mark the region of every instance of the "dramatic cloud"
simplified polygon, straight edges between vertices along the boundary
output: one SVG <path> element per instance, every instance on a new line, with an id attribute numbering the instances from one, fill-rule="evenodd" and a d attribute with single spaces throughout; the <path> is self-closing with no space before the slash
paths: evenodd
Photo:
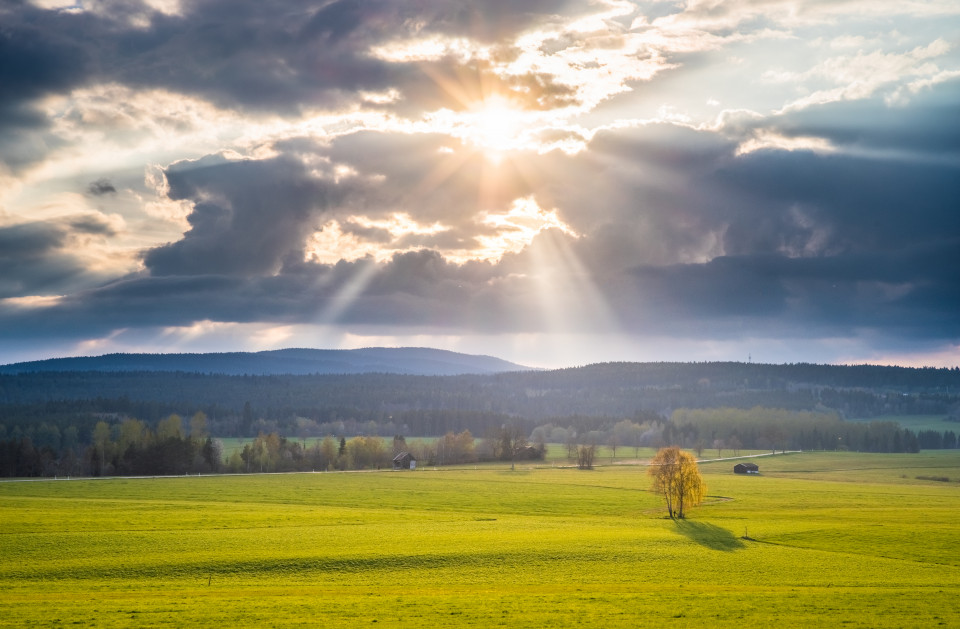
<path id="1" fill-rule="evenodd" d="M 109 276 L 97 268 L 101 265 L 91 257 L 96 255 L 95 248 L 106 239 L 116 235 L 116 228 L 103 217 L 92 215 L 62 217 L 53 221 L 21 223 L 0 228 L 0 299 L 19 300 L 26 304 L 33 298 L 55 295 L 89 284 L 106 280 Z M 46 303 L 41 298 L 38 303 Z"/>
<path id="2" fill-rule="evenodd" d="M 0 354 L 10 360 L 96 351 L 256 349 L 294 345 L 341 346 L 411 343 L 490 353 L 530 364 L 559 365 L 610 359 L 731 359 L 839 361 L 960 362 L 960 277 L 955 259 L 960 248 L 960 46 L 960 7 L 951 1 L 723 2 L 356 0 L 262 2 L 251 0 L 20 0 L 0 4 Z"/>

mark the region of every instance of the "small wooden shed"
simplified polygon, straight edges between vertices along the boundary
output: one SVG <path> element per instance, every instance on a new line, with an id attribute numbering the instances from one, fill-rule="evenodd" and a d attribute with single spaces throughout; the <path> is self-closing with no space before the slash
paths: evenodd
<path id="1" fill-rule="evenodd" d="M 757 464 L 750 462 L 745 462 L 743 463 L 739 463 L 734 466 L 734 472 L 738 474 L 759 474 L 759 469 Z"/>
<path id="2" fill-rule="evenodd" d="M 526 445 L 517 450 L 514 457 L 517 460 L 535 460 L 541 458 L 540 453 L 536 446 L 530 445 Z"/>
<path id="3" fill-rule="evenodd" d="M 412 470 L 416 470 L 416 459 L 408 452 L 400 452 L 393 458 L 393 466 L 394 470 L 408 469 Z"/>

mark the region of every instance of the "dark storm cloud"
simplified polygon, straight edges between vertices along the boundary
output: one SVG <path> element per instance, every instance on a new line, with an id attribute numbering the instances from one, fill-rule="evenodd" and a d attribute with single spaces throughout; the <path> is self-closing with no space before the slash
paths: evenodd
<path id="1" fill-rule="evenodd" d="M 893 330 L 905 337 L 957 338 L 960 286 L 955 258 L 960 246 L 960 228 L 954 202 L 959 197 L 957 168 L 921 166 L 912 161 L 767 150 L 736 157 L 736 143 L 705 132 L 662 126 L 596 136 L 588 154 L 531 158 L 527 166 L 545 175 L 535 195 L 543 208 L 555 208 L 585 236 L 569 243 L 626 326 L 642 326 L 645 332 L 690 334 L 692 330 L 784 335 L 801 328 L 829 334 L 861 329 Z M 336 315 L 340 322 L 460 329 L 536 330 L 533 290 L 522 277 L 530 256 L 509 256 L 498 264 L 454 265 L 432 250 L 399 254 L 367 276 L 363 271 L 372 261 L 323 265 L 304 261 L 304 239 L 330 215 L 406 211 L 423 223 L 442 217 L 457 225 L 449 209 L 475 204 L 479 166 L 449 172 L 424 193 L 410 192 L 434 170 L 442 172 L 441 136 L 405 136 L 368 132 L 345 137 L 328 146 L 293 140 L 283 145 L 289 156 L 257 161 L 227 161 L 217 157 L 176 164 L 165 170 L 172 199 L 193 201 L 189 230 L 180 240 L 147 252 L 144 259 L 148 274 L 75 295 L 36 320 L 19 322 L 18 327 L 52 325 L 45 317 L 106 330 L 136 322 L 140 325 L 187 325 L 196 320 L 315 322 L 348 284 L 366 277 L 358 296 Z M 36 229 L 7 234 L 8 240 L 39 254 L 62 247 L 62 232 Z M 313 156 L 352 166 L 360 175 L 337 184 L 329 176 L 307 171 L 303 161 Z M 718 256 L 701 263 L 689 263 L 707 234 L 715 234 Z M 499 193 L 504 204 L 528 188 L 515 182 Z M 364 179 L 375 174 L 383 179 L 377 186 Z M 475 212 L 463 212 L 463 230 Z"/>
<path id="2" fill-rule="evenodd" d="M 429 327 L 435 330 L 461 330 L 468 325 L 467 314 L 476 307 L 477 288 L 491 275 L 492 267 L 481 265 L 458 266 L 449 262 L 435 252 L 426 250 L 397 254 L 385 264 L 379 266 L 360 297 L 349 305 L 342 318 L 350 323 L 400 325 L 408 328 Z M 364 262 L 337 265 L 338 285 L 350 282 L 360 272 Z"/>
<path id="3" fill-rule="evenodd" d="M 183 16 L 155 16 L 145 33 L 130 32 L 120 44 L 125 48 L 123 55 L 115 54 L 105 59 L 106 71 L 126 84 L 147 87 L 163 87 L 208 98 L 222 106 L 287 111 L 304 106 L 329 106 L 348 101 L 342 92 L 360 89 L 377 90 L 389 86 L 392 80 L 389 65 L 366 56 L 368 45 L 383 33 L 376 29 L 364 29 L 359 25 L 335 25 L 336 34 L 326 30 L 309 31 L 316 16 L 316 6 L 297 2 L 264 2 L 211 0 L 187 5 L 188 13 Z"/>
<path id="4" fill-rule="evenodd" d="M 722 233 L 729 221 L 728 213 L 739 204 L 739 200 L 721 194 L 712 178 L 716 170 L 732 160 L 736 144 L 712 134 L 666 125 L 649 125 L 639 128 L 597 133 L 586 151 L 572 157 L 556 153 L 544 156 L 539 167 L 543 180 L 535 192 L 541 207 L 558 209 L 561 218 L 579 233 L 589 236 L 579 248 L 594 269 L 622 269 L 644 264 L 665 265 L 704 255 L 704 241 L 709 235 Z"/>
<path id="5" fill-rule="evenodd" d="M 318 37 L 340 40 L 362 33 L 377 33 L 382 34 L 420 32 L 431 34 L 436 33 L 467 37 L 488 43 L 509 39 L 532 26 L 562 13 L 568 16 L 589 10 L 592 2 L 577 0 L 341 0 L 327 3 L 322 8 L 312 11 L 312 16 L 300 32 L 304 40 L 310 41 Z"/>
<path id="6" fill-rule="evenodd" d="M 807 152 L 759 151 L 717 172 L 713 182 L 746 200 L 748 205 L 729 213 L 731 228 L 725 240 L 728 252 L 735 253 L 789 247 L 792 239 L 800 240 L 793 245 L 809 245 L 814 253 L 835 253 L 851 251 L 879 251 L 955 237 L 960 233 L 960 217 L 955 209 L 956 199 L 960 198 L 960 167 L 947 165 L 922 165 L 910 161 L 866 159 L 844 156 L 822 156 Z"/>
<path id="7" fill-rule="evenodd" d="M 305 238 L 316 229 L 312 220 L 332 202 L 336 195 L 330 182 L 308 176 L 301 161 L 282 157 L 259 161 L 226 161 L 213 157 L 195 162 L 179 162 L 165 171 L 172 199 L 193 201 L 193 210 L 188 217 L 191 228 L 181 240 L 149 250 L 144 256 L 144 263 L 153 275 L 253 275 L 276 272 L 290 253 L 302 253 Z"/>
<path id="8" fill-rule="evenodd" d="M 58 338 L 78 333 L 104 335 L 135 322 L 136 327 L 188 326 L 202 320 L 238 322 L 309 323 L 328 322 L 326 312 L 345 289 L 365 277 L 367 285 L 360 295 L 349 301 L 336 320 L 349 324 L 383 324 L 414 328 L 420 326 L 460 330 L 480 319 L 484 325 L 507 321 L 512 313 L 480 299 L 493 267 L 482 264 L 453 265 L 434 252 L 424 251 L 397 255 L 384 265 L 365 260 L 325 265 L 294 260 L 280 274 L 242 277 L 217 275 L 163 276 L 136 275 L 64 297 L 59 304 L 38 312 L 0 305 L 0 338 L 36 335 Z"/>
<path id="9" fill-rule="evenodd" d="M 923 166 L 915 161 L 767 150 L 736 157 L 736 142 L 705 132 L 662 125 L 595 137 L 589 151 L 572 157 L 555 154 L 529 158 L 523 169 L 542 178 L 533 184 L 507 172 L 503 190 L 491 193 L 504 209 L 511 199 L 531 192 L 544 209 L 556 209 L 583 237 L 551 236 L 565 241 L 626 329 L 646 333 L 790 336 L 804 330 L 819 334 L 850 334 L 856 330 L 892 331 L 904 338 L 958 338 L 960 223 L 955 209 L 960 173 L 951 165 Z M 327 146 L 295 139 L 282 144 L 285 156 L 264 160 L 227 161 L 217 156 L 173 165 L 166 170 L 171 198 L 193 202 L 189 230 L 182 239 L 145 253 L 146 274 L 74 295 L 35 320 L 22 320 L 16 326 L 47 326 L 67 319 L 102 331 L 127 325 L 187 325 L 198 320 L 301 323 L 320 322 L 341 295 L 360 291 L 332 316 L 340 323 L 503 331 L 537 331 L 536 288 L 526 276 L 537 264 L 530 252 L 506 256 L 500 263 L 453 264 L 429 250 L 399 254 L 383 265 L 367 260 L 327 265 L 304 261 L 304 239 L 331 217 L 340 217 L 344 230 L 385 242 L 388 234 L 342 221 L 355 212 L 376 218 L 404 210 L 423 225 L 436 218 L 452 226 L 447 245 L 472 232 L 481 165 L 443 170 L 442 136 L 412 136 L 367 132 L 344 137 Z M 341 181 L 303 166 L 317 161 L 351 165 L 359 174 Z M 36 251 L 59 247 L 55 232 L 34 235 Z M 422 181 L 433 181 L 430 188 L 415 192 Z M 454 216 L 450 208 L 472 208 Z"/>
<path id="10" fill-rule="evenodd" d="M 572 5 L 558 0 L 497 1 L 351 0 L 306 3 L 292 0 L 200 0 L 183 4 L 184 15 L 165 15 L 137 2 L 109 3 L 97 11 L 43 11 L 23 2 L 7 3 L 0 11 L 0 112 L 13 111 L 25 102 L 50 93 L 62 93 L 95 80 L 148 88 L 159 87 L 202 96 L 229 108 L 289 111 L 304 107 L 333 106 L 354 102 L 356 90 L 374 91 L 404 85 L 405 81 L 423 85 L 424 76 L 416 64 L 388 63 L 369 56 L 370 47 L 392 40 L 431 34 L 464 35 L 490 42 L 517 32 Z"/>
<path id="11" fill-rule="evenodd" d="M 710 133 L 660 126 L 625 132 L 597 134 L 588 152 L 570 160 L 556 159 L 551 167 L 560 174 L 537 193 L 563 209 L 564 216 L 591 218 L 575 227 L 593 235 L 617 238 L 619 229 L 635 247 L 628 252 L 618 245 L 613 249 L 635 257 L 636 265 L 666 265 L 704 256 L 773 254 L 802 257 L 890 251 L 953 239 L 960 235 L 960 214 L 955 210 L 960 193 L 960 162 L 917 159 L 915 155 L 820 154 L 809 151 L 763 150 L 736 156 L 737 142 Z M 944 120 L 943 131 L 949 135 L 960 122 Z M 597 201 L 600 190 L 604 190 L 602 203 Z M 903 111 L 900 116 L 910 118 L 911 112 Z"/>
<path id="12" fill-rule="evenodd" d="M 186 325 L 203 318 L 202 311 L 209 315 L 226 306 L 222 298 L 230 296 L 229 303 L 236 305 L 236 295 L 242 282 L 236 279 L 218 277 L 156 278 L 136 276 L 113 281 L 99 288 L 76 291 L 62 299 L 54 306 L 42 309 L 40 317 L 35 311 L 0 306 L 0 333 L 6 338 L 25 336 L 40 336 L 48 338 L 72 338 L 78 335 L 106 336 L 115 330 L 129 327 L 134 320 L 137 327 Z M 243 315 L 242 311 L 236 311 L 230 320 Z"/>
<path id="13" fill-rule="evenodd" d="M 301 137 L 278 143 L 274 159 L 230 161 L 214 156 L 165 168 L 170 200 L 189 202 L 189 229 L 181 238 L 143 252 L 144 271 L 72 293 L 55 305 L 36 311 L 0 304 L 0 335 L 106 334 L 125 327 L 189 325 L 197 321 L 376 324 L 456 330 L 541 331 L 536 292 L 564 289 L 534 285 L 538 247 L 493 263 L 452 264 L 433 250 L 404 252 L 381 264 L 367 259 L 330 265 L 307 261 L 306 240 L 332 218 L 348 233 L 382 244 L 394 238 L 388 230 L 348 221 L 355 214 L 378 220 L 406 212 L 423 227 L 442 221 L 445 233 L 408 235 L 394 246 L 469 247 L 485 228 L 476 223 L 483 212 L 504 212 L 515 198 L 530 196 L 583 236 L 543 235 L 569 247 L 585 274 L 628 330 L 708 337 L 714 329 L 753 334 L 848 333 L 856 329 L 889 330 L 902 337 L 958 339 L 960 286 L 956 253 L 960 250 L 957 82 L 932 88 L 899 109 L 871 102 L 827 104 L 727 129 L 728 136 L 666 124 L 599 132 L 579 156 L 527 154 L 494 169 L 479 153 L 465 158 L 439 150 L 458 143 L 444 135 L 358 132 L 322 143 Z M 355 91 L 399 87 L 407 99 L 387 106 L 431 109 L 449 99 L 443 79 L 479 94 L 483 63 L 452 70 L 453 59 L 421 64 L 388 63 L 368 56 L 370 46 L 419 34 L 465 35 L 489 42 L 567 8 L 562 2 L 367 0 L 319 3 L 206 0 L 184 3 L 184 16 L 166 16 L 129 2 L 102 13 L 42 11 L 18 2 L 0 8 L 0 105 L 0 124 L 0 149 L 7 163 L 37 159 L 29 133 L 48 124 L 30 107 L 38 98 L 95 82 L 166 88 L 244 110 L 289 111 L 356 101 Z M 86 271 L 70 252 L 71 234 L 110 235 L 110 226 L 95 217 L 75 217 L 55 223 L 30 223 L 0 230 L 0 297 L 55 294 Z M 737 156 L 739 142 L 766 130 L 790 137 L 823 137 L 845 151 L 835 155 L 768 150 Z M 512 79 L 544 102 L 567 102 L 571 90 L 530 75 Z M 94 197 L 116 191 L 110 180 L 97 180 L 86 189 Z M 357 175 L 337 178 L 333 166 L 349 166 Z M 149 16 L 146 26 L 127 26 L 133 14 Z"/>
<path id="14" fill-rule="evenodd" d="M 8 2 L 0 8 L 0 105 L 0 112 L 7 112 L 22 103 L 50 93 L 60 93 L 83 82 L 88 76 L 91 69 L 92 53 L 90 46 L 72 32 L 75 27 L 88 23 L 86 19 L 54 11 L 40 10 L 24 2 Z"/>
<path id="15" fill-rule="evenodd" d="M 44 135 L 50 125 L 45 117 L 25 103 L 8 103 L 0 109 L 0 167 L 5 166 L 15 173 L 30 165 L 42 161 L 47 155 L 49 150 L 62 142 Z"/>
<path id="16" fill-rule="evenodd" d="M 55 138 L 41 137 L 51 122 L 31 104 L 37 99 L 52 94 L 64 93 L 88 80 L 92 72 L 91 53 L 84 42 L 78 40 L 72 30 L 76 20 L 60 13 L 40 10 L 24 2 L 7 2 L 0 6 L 0 163 L 16 173 L 26 166 L 41 161 L 59 142 Z"/>
<path id="17" fill-rule="evenodd" d="M 850 335 L 866 329 L 903 338 L 959 340 L 960 252 L 960 161 L 950 154 L 952 141 L 943 142 L 938 136 L 955 137 L 960 120 L 935 103 L 951 100 L 949 85 L 911 106 L 901 108 L 885 119 L 893 127 L 873 126 L 857 115 L 823 119 L 840 120 L 827 138 L 857 150 L 827 154 L 769 149 L 737 156 L 740 138 L 666 125 L 598 133 L 585 152 L 571 158 L 555 154 L 542 159 L 540 169 L 554 174 L 535 193 L 542 207 L 552 207 L 584 237 L 570 243 L 626 329 L 639 333 L 742 336 Z M 769 128 L 779 130 L 792 123 L 801 137 L 813 135 L 815 112 L 777 118 Z M 911 129 L 927 129 L 926 134 L 912 135 Z M 824 109 L 848 108 L 845 103 Z"/>
<path id="18" fill-rule="evenodd" d="M 897 151 L 899 159 L 930 160 L 945 159 L 960 160 L 960 118 L 957 114 L 957 104 L 960 100 L 960 79 L 954 79 L 940 85 L 905 94 L 906 103 L 891 106 L 878 98 L 866 100 L 837 102 L 779 115 L 759 123 L 763 128 L 774 129 L 789 137 L 803 136 L 825 138 L 841 148 L 881 151 Z"/>
<path id="19" fill-rule="evenodd" d="M 15 260 L 21 256 L 40 256 L 62 246 L 65 236 L 65 232 L 61 226 L 42 223 L 31 223 L 17 225 L 0 229 L 0 251 L 6 259 Z"/>
<path id="20" fill-rule="evenodd" d="M 744 199 L 742 218 L 754 218 L 736 223 L 734 214 L 727 237 L 727 253 L 749 253 L 791 240 L 816 239 L 815 252 L 827 253 L 895 251 L 960 238 L 960 212 L 955 211 L 960 192 L 960 124 L 955 105 L 960 96 L 960 82 L 956 80 L 913 96 L 912 103 L 890 108 L 877 99 L 847 103 L 833 103 L 775 117 L 764 123 L 763 128 L 791 136 L 823 138 L 840 149 L 840 153 L 823 155 L 805 151 L 760 150 L 723 165 L 711 178 L 715 187 Z M 762 217 L 752 213 L 750 208 L 762 208 Z"/>
<path id="21" fill-rule="evenodd" d="M 76 320 L 94 319 L 98 310 L 109 307 L 115 317 L 148 309 L 158 321 L 170 312 L 169 325 L 180 325 L 197 319 L 313 322 L 344 287 L 365 275 L 364 290 L 339 317 L 350 322 L 461 325 L 488 309 L 464 307 L 498 272 L 492 264 L 476 263 L 456 266 L 432 250 L 399 254 L 383 265 L 368 261 L 342 262 L 332 266 L 305 262 L 305 241 L 330 218 L 339 217 L 344 231 L 374 242 L 387 242 L 393 237 L 384 229 L 364 227 L 343 218 L 357 213 L 374 218 L 404 211 L 425 224 L 442 217 L 454 228 L 438 234 L 410 234 L 395 246 L 435 245 L 452 246 L 473 245 L 469 235 L 474 212 L 464 212 L 462 226 L 449 210 L 476 202 L 476 168 L 460 168 L 416 194 L 410 191 L 447 157 L 437 151 L 441 137 L 367 133 L 348 136 L 328 147 L 296 139 L 281 144 L 288 156 L 262 160 L 227 160 L 219 156 L 176 163 L 165 170 L 170 199 L 191 201 L 190 228 L 180 240 L 147 251 L 143 257 L 147 274 L 90 291 L 61 307 L 71 309 Z M 327 173 L 308 171 L 303 162 L 322 163 L 327 158 L 354 167 L 359 175 L 337 182 Z M 202 286 L 206 297 L 196 300 L 194 286 Z M 377 267 L 372 275 L 363 271 L 370 263 Z M 505 192 L 501 200 L 514 198 Z"/>
<path id="22" fill-rule="evenodd" d="M 335 183 L 332 178 L 307 171 L 302 161 L 288 157 L 260 160 L 227 161 L 218 156 L 174 164 L 165 171 L 170 198 L 194 202 L 188 218 L 191 228 L 181 240 L 147 251 L 143 259 L 148 274 L 78 296 L 76 316 L 82 319 L 88 307 L 91 319 L 101 307 L 133 313 L 146 308 L 156 315 L 171 312 L 171 326 L 199 319 L 255 321 L 259 320 L 313 322 L 342 289 L 360 276 L 368 276 L 364 291 L 341 316 L 353 322 L 417 325 L 429 322 L 463 323 L 464 299 L 492 274 L 492 266 L 482 264 L 454 265 L 432 250 L 398 255 L 382 266 L 370 261 L 324 265 L 305 261 L 305 241 L 332 215 L 353 213 L 384 199 L 386 213 L 405 210 L 418 217 L 418 209 L 396 201 L 410 182 L 403 179 L 404 169 L 394 170 L 389 164 L 409 161 L 412 156 L 395 146 L 392 159 L 371 160 L 374 164 L 358 164 L 365 174 L 386 174 L 386 183 L 368 187 L 361 177 Z M 343 230 L 376 241 L 388 241 L 386 230 L 364 228 L 345 220 Z M 438 234 L 407 237 L 411 244 L 434 243 L 456 235 Z M 308 155 L 309 143 L 294 143 L 302 157 Z M 198 301 L 192 287 L 202 285 L 206 296 Z M 372 276 L 363 271 L 370 263 L 377 267 Z"/>
<path id="23" fill-rule="evenodd" d="M 29 222 L 0 228 L 0 298 L 53 294 L 67 290 L 76 283 L 89 282 L 101 279 L 86 268 L 87 262 L 80 259 L 73 253 L 73 236 L 78 233 L 93 235 L 111 236 L 115 233 L 112 227 L 97 216 L 80 215 L 67 217 L 47 222 Z"/>
<path id="24" fill-rule="evenodd" d="M 431 0 L 367 0 L 306 3 L 290 0 L 266 3 L 255 0 L 202 0 L 182 3 L 183 15 L 165 15 L 138 1 L 101 3 L 92 11 L 43 10 L 24 2 L 6 2 L 0 10 L 0 162 L 15 173 L 41 160 L 65 140 L 50 132 L 51 121 L 38 108 L 39 99 L 82 87 L 114 83 L 142 89 L 159 88 L 202 97 L 222 106 L 244 111 L 295 113 L 305 108 L 334 108 L 357 104 L 359 91 L 401 90 L 400 101 L 376 105 L 414 116 L 438 107 L 463 107 L 438 80 L 443 77 L 479 98 L 481 85 L 491 88 L 500 82 L 485 62 L 443 59 L 435 62 L 392 63 L 370 57 L 370 48 L 392 40 L 435 35 L 468 36 L 489 42 L 512 35 L 563 11 L 586 10 L 590 3 L 553 0 L 502 2 Z M 515 76 L 504 89 L 524 90 L 530 106 L 542 106 L 570 99 L 569 88 L 536 76 Z"/>
<path id="25" fill-rule="evenodd" d="M 693 324 L 715 324 L 717 328 L 733 323 L 749 327 L 754 334 L 811 334 L 819 336 L 848 336 L 860 329 L 887 330 L 906 337 L 956 339 L 960 328 L 960 274 L 952 262 L 960 246 L 959 238 L 937 245 L 892 253 L 878 252 L 811 258 L 791 258 L 775 255 L 722 256 L 707 263 L 638 268 L 634 271 L 638 293 L 658 304 L 661 312 L 669 317 L 669 326 L 677 332 Z"/>

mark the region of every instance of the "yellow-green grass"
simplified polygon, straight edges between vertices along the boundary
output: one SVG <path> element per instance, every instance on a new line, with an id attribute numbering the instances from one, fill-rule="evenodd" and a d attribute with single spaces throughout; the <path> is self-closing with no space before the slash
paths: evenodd
<path id="1" fill-rule="evenodd" d="M 760 476 L 734 476 L 731 461 L 702 464 L 710 498 L 683 523 L 667 520 L 642 467 L 612 466 L 592 470 L 510 467 L 381 472 L 0 483 L 0 626 L 410 626 L 638 626 L 917 627 L 960 626 L 960 482 L 918 481 L 917 476 L 942 476 L 960 481 L 960 453 L 927 451 L 918 455 L 798 454 L 759 458 Z"/>

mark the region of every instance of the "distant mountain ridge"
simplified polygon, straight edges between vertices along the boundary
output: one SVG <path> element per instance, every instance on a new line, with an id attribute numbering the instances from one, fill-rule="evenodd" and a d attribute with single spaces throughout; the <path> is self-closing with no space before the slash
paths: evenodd
<path id="1" fill-rule="evenodd" d="M 295 348 L 255 352 L 202 353 L 167 354 L 118 353 L 95 356 L 60 358 L 0 365 L 0 374 L 13 374 L 43 372 L 174 372 L 232 375 L 289 375 L 381 373 L 430 376 L 447 375 L 489 374 L 531 370 L 531 368 L 490 356 L 468 354 L 429 348 L 375 348 L 345 350 Z"/>

